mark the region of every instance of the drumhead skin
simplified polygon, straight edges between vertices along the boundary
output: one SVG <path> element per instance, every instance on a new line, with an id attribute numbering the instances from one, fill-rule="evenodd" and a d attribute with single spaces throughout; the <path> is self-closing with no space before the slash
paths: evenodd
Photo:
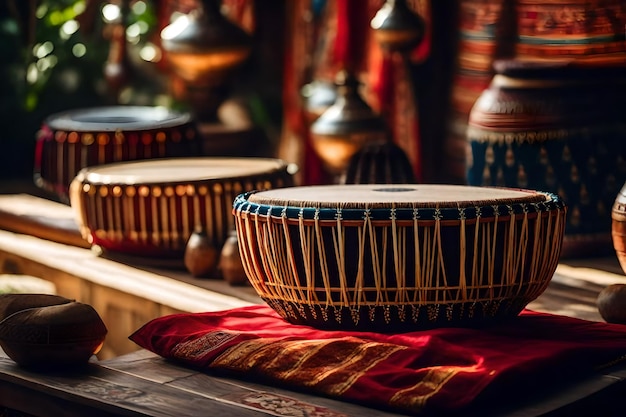
<path id="1" fill-rule="evenodd" d="M 286 165 L 282 160 L 258 158 L 223 158 L 189 157 L 187 158 L 170 158 L 141 161 L 125 162 L 88 168 L 79 173 L 81 181 L 104 184 L 158 184 L 189 183 L 199 181 L 222 180 L 230 178 L 250 177 L 284 169 Z"/>
<path id="2" fill-rule="evenodd" d="M 495 188 L 449 185 L 435 185 L 429 184 L 413 185 L 360 184 L 356 185 L 338 185 L 307 187 L 294 187 L 287 189 L 277 189 L 254 193 L 249 196 L 248 201 L 261 204 L 268 204 L 293 206 L 330 207 L 334 208 L 339 206 L 356 207 L 390 207 L 394 205 L 414 205 L 418 207 L 466 207 L 483 206 L 505 201 L 512 203 L 528 203 L 546 201 L 546 195 L 535 191 L 504 188 Z"/>
<path id="3" fill-rule="evenodd" d="M 181 113 L 162 107 L 136 106 L 107 106 L 72 110 L 54 114 L 45 119 L 44 124 L 53 130 L 87 132 L 105 132 L 121 130 L 126 131 L 139 131 L 168 128 L 185 124 L 191 122 L 191 115 L 187 113 Z"/>
<path id="4" fill-rule="evenodd" d="M 235 200 L 233 209 L 244 267 L 251 283 L 262 298 L 288 321 L 323 328 L 387 331 L 401 331 L 440 326 L 473 326 L 517 316 L 522 309 L 545 290 L 557 266 L 564 231 L 566 207 L 558 196 L 540 191 L 448 185 L 378 185 L 338 185 L 282 188 L 241 194 Z"/>
<path id="5" fill-rule="evenodd" d="M 233 200 L 238 194 L 253 190 L 262 190 L 293 185 L 293 176 L 288 165 L 283 160 L 263 158 L 188 157 L 123 162 L 85 168 L 79 172 L 70 185 L 70 201 L 83 237 L 92 244 L 111 254 L 133 255 L 138 259 L 156 257 L 182 260 L 182 255 L 189 237 L 195 230 L 202 230 L 211 244 L 219 250 L 234 227 L 234 220 L 231 213 Z"/>

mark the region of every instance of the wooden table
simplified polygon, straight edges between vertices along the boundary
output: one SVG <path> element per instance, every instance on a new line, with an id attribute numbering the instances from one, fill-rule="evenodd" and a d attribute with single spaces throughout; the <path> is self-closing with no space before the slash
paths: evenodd
<path id="1" fill-rule="evenodd" d="M 305 416 L 344 417 L 350 416 L 369 417 L 390 417 L 399 415 L 335 400 L 242 380 L 206 374 L 173 364 L 149 352 L 143 350 L 109 360 L 92 362 L 79 371 L 59 373 L 36 373 L 21 368 L 4 356 L 0 349 L 0 416 L 4 406 L 12 412 L 26 413 L 30 416 L 160 416 L 167 417 L 202 416 L 236 417 L 273 416 L 284 417 Z M 606 417 L 623 415 L 623 399 L 626 394 L 626 366 L 622 365 L 599 374 L 594 377 L 546 392 L 540 397 L 527 398 L 521 392 L 518 402 L 498 405 L 468 413 L 462 413 L 463 417 L 550 417 L 565 416 L 570 417 L 596 415 Z"/>
<path id="2" fill-rule="evenodd" d="M 250 287 L 234 287 L 219 279 L 195 279 L 183 270 L 167 270 L 159 267 L 134 265 L 103 257 L 86 247 L 56 234 L 34 237 L 42 232 L 37 229 L 24 230 L 14 226 L 24 220 L 22 213 L 11 219 L 2 216 L 2 203 L 16 196 L 0 196 L 0 232 L 0 273 L 32 275 L 54 282 L 58 294 L 94 305 L 110 330 L 102 353 L 81 372 L 57 374 L 38 374 L 22 369 L 0 353 L 0 406 L 39 416 L 97 416 L 101 415 L 166 416 L 206 415 L 225 416 L 298 415 L 277 411 L 278 404 L 292 406 L 299 410 L 317 410 L 327 416 L 389 416 L 394 415 L 342 402 L 254 383 L 207 375 L 175 365 L 139 348 L 127 338 L 138 327 L 156 317 L 179 312 L 217 311 L 262 302 Z M 529 305 L 530 309 L 592 320 L 601 320 L 595 305 L 596 296 L 606 285 L 626 281 L 615 256 L 600 259 L 562 260 L 547 291 Z M 626 367 L 607 370 L 593 378 L 547 392 L 544 398 L 520 399 L 519 404 L 509 404 L 504 409 L 481 410 L 480 415 L 533 416 L 586 415 L 591 411 L 605 410 L 601 415 L 611 415 L 619 406 L 625 389 Z M 65 210 L 55 206 L 61 217 L 71 215 Z M 20 196 L 31 205 L 32 196 Z"/>

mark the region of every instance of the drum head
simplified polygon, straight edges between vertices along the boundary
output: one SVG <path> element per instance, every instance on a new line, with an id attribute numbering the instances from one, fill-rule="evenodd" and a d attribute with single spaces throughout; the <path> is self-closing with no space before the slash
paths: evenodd
<path id="1" fill-rule="evenodd" d="M 330 208 L 345 207 L 363 208 L 368 207 L 390 207 L 400 205 L 429 208 L 434 207 L 466 207 L 487 206 L 495 204 L 536 203 L 548 201 L 547 195 L 535 191 L 529 190 L 451 185 L 412 184 L 392 185 L 366 184 L 368 185 L 338 185 L 293 187 L 263 191 L 252 194 L 247 198 L 249 202 L 258 204 L 279 206 L 314 207 L 326 207 Z"/>
<path id="2" fill-rule="evenodd" d="M 275 172 L 282 169 L 286 169 L 286 165 L 282 160 L 259 158 L 230 158 L 208 157 L 184 158 L 171 158 L 126 162 L 103 165 L 84 169 L 79 175 L 84 181 L 94 184 L 154 184 L 192 182 L 256 176 Z"/>
<path id="3" fill-rule="evenodd" d="M 49 116 L 44 122 L 50 129 L 57 130 L 83 132 L 131 131 L 141 131 L 174 127 L 190 122 L 191 116 L 187 113 L 180 113 L 161 107 L 139 106 L 110 106 L 71 110 Z"/>

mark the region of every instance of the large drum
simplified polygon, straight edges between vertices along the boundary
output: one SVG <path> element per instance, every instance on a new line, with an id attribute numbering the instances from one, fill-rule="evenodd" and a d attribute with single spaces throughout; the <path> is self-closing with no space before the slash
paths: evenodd
<path id="1" fill-rule="evenodd" d="M 70 202 L 76 213 L 82 236 L 92 244 L 112 253 L 155 258 L 181 258 L 189 238 L 195 230 L 202 230 L 206 235 L 209 243 L 218 248 L 222 246 L 234 226 L 231 210 L 234 198 L 240 193 L 256 189 L 267 189 L 292 185 L 292 175 L 287 164 L 278 159 L 252 158 L 186 157 L 116 163 L 82 169 L 70 186 Z"/>
<path id="2" fill-rule="evenodd" d="M 493 319 L 515 316 L 545 290 L 557 266 L 564 232 L 566 210 L 560 198 L 553 194 L 526 190 L 446 185 L 332 185 L 325 186 L 295 187 L 241 194 L 236 198 L 233 209 L 244 267 L 251 283 L 261 297 L 284 318 L 291 322 L 327 328 L 378 330 L 383 331 L 449 325 L 470 325 Z"/>
<path id="3" fill-rule="evenodd" d="M 193 121 L 189 113 L 181 113 L 159 107 L 141 106 L 108 106 L 71 110 L 54 114 L 45 119 L 38 134 L 34 170 L 35 183 L 42 188 L 55 193 L 62 201 L 68 202 L 68 186 L 80 169 L 90 166 L 133 160 L 151 159 L 161 157 L 177 157 L 194 155 L 199 148 L 198 137 Z"/>

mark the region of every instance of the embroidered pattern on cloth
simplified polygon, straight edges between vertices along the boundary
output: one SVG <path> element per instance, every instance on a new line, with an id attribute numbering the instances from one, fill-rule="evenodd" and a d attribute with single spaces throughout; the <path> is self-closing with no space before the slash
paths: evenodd
<path id="1" fill-rule="evenodd" d="M 216 331 L 207 333 L 196 339 L 187 340 L 176 345 L 172 351 L 172 357 L 185 360 L 196 360 L 201 358 L 212 352 L 219 351 L 220 348 L 237 337 L 238 334 L 221 331 Z"/>
<path id="2" fill-rule="evenodd" d="M 336 396 L 344 394 L 361 377 L 378 364 L 396 352 L 407 348 L 406 347 L 373 342 L 364 343 L 362 339 L 348 338 L 329 340 L 279 340 L 268 343 L 267 339 L 250 340 L 227 350 L 212 363 L 211 367 L 222 368 L 265 375 L 272 375 L 280 380 L 292 382 L 296 384 L 313 388 L 317 391 Z"/>

